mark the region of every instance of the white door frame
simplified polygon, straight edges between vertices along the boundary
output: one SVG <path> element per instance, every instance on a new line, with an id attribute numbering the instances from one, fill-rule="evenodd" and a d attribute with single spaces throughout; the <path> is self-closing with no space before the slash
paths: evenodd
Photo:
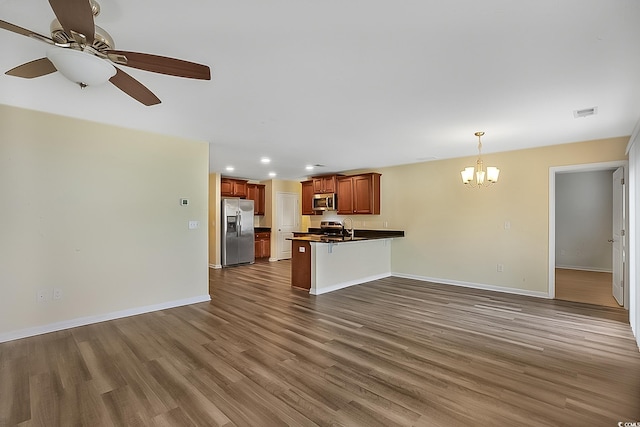
<path id="1" fill-rule="evenodd" d="M 548 294 L 549 298 L 555 298 L 555 249 L 556 243 L 555 239 L 556 231 L 556 226 L 555 222 L 556 210 L 555 202 L 556 196 L 556 174 L 570 172 L 584 172 L 606 170 L 613 170 L 619 167 L 624 167 L 625 182 L 629 182 L 628 172 L 628 162 L 625 160 L 597 163 L 550 167 L 549 172 L 549 245 L 548 290 Z M 629 260 L 625 265 L 623 274 L 625 286 L 624 293 L 624 306 L 628 311 L 629 307 Z M 628 201 L 625 204 L 625 230 L 629 230 Z M 625 201 L 629 199 L 629 186 L 625 184 Z M 629 259 L 628 243 L 625 243 L 625 250 L 627 260 Z"/>

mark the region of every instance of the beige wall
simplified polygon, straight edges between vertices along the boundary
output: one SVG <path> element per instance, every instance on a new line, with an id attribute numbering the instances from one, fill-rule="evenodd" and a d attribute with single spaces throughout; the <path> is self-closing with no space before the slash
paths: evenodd
<path id="1" fill-rule="evenodd" d="M 200 142 L 136 131 L 0 105 L 0 257 L 0 339 L 13 333 L 83 318 L 89 318 L 208 296 L 207 246 L 207 206 L 208 144 Z M 35 300 L 38 290 L 46 290 L 49 298 L 54 287 L 62 290 L 62 299 L 40 303 Z M 188 230 L 188 220 L 200 221 L 200 229 Z M 179 200 L 184 197 L 190 200 L 189 207 L 180 206 Z"/>
<path id="2" fill-rule="evenodd" d="M 406 230 L 406 238 L 394 240 L 392 254 L 392 270 L 402 274 L 464 283 L 522 290 L 544 294 L 548 293 L 548 236 L 549 168 L 553 166 L 593 163 L 625 159 L 625 148 L 628 137 L 553 146 L 493 154 L 484 156 L 485 164 L 498 166 L 501 170 L 500 181 L 495 187 L 479 190 L 467 188 L 460 181 L 459 171 L 474 162 L 474 157 L 438 161 L 383 169 L 381 186 L 382 196 L 382 219 L 388 220 L 390 227 Z M 497 272 L 497 264 L 503 264 L 505 270 L 501 273 Z M 511 229 L 504 229 L 508 220 Z"/>

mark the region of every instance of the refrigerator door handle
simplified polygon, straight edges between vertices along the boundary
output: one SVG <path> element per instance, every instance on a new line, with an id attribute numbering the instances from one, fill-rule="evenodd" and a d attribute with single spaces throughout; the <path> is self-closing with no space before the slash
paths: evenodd
<path id="1" fill-rule="evenodd" d="M 241 223 L 242 225 L 241 217 L 241 213 L 239 210 L 237 213 L 237 235 L 238 237 L 241 236 Z"/>

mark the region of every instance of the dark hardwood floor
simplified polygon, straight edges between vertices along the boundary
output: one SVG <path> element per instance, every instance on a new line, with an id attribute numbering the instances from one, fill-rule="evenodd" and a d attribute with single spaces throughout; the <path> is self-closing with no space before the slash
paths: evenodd
<path id="1" fill-rule="evenodd" d="M 282 261 L 210 271 L 212 302 L 171 309 L 0 344 L 0 426 L 37 425 L 286 426 L 340 425 L 349 426 L 615 426 L 620 421 L 640 421 L 640 354 L 622 309 L 509 295 L 395 278 L 385 279 L 315 297 L 289 287 L 289 261 Z"/>

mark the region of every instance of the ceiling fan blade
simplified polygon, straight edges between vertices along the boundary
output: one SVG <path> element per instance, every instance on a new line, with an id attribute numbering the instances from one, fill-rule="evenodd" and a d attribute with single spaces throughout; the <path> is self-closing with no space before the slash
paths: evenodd
<path id="1" fill-rule="evenodd" d="M 79 43 L 82 42 L 72 33 L 80 34 L 84 36 L 86 44 L 90 45 L 94 42 L 95 28 L 93 13 L 91 5 L 88 0 L 48 0 L 58 20 L 67 34 L 74 36 Z"/>
<path id="2" fill-rule="evenodd" d="M 110 60 L 118 64 L 153 72 L 174 76 L 197 79 L 210 80 L 211 78 L 210 68 L 208 66 L 182 60 L 156 55 L 116 50 L 110 50 L 106 52 Z"/>
<path id="3" fill-rule="evenodd" d="M 0 20 L 0 28 L 22 35 L 46 42 L 50 44 L 54 44 L 54 41 L 48 37 L 32 31 L 18 26 L 2 20 Z"/>
<path id="4" fill-rule="evenodd" d="M 120 69 L 116 68 L 117 72 L 114 76 L 110 78 L 110 82 L 128 95 L 147 106 L 155 105 L 161 103 L 160 99 L 141 83 Z"/>
<path id="5" fill-rule="evenodd" d="M 16 67 L 6 72 L 5 74 L 13 76 L 25 78 L 29 79 L 46 75 L 57 71 L 54 65 L 47 57 L 35 60 Z"/>

